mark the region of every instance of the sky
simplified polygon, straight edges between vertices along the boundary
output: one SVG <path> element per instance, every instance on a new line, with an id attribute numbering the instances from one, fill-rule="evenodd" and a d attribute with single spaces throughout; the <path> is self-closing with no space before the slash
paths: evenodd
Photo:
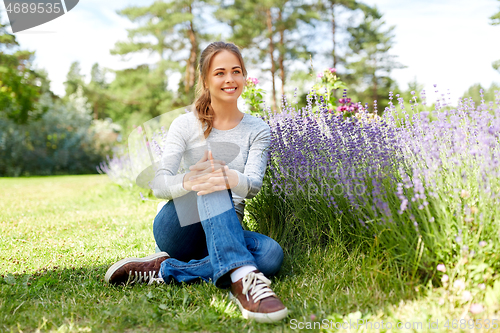
<path id="1" fill-rule="evenodd" d="M 500 73 L 492 68 L 491 63 L 500 58 L 500 26 L 489 25 L 489 17 L 500 10 L 500 0 L 364 0 L 368 4 L 377 6 L 388 26 L 394 25 L 395 43 L 391 51 L 406 68 L 394 70 L 392 76 L 398 83 L 401 89 L 406 89 L 408 82 L 415 80 L 424 85 L 430 102 L 442 93 L 446 94 L 453 104 L 472 84 L 479 83 L 486 87 L 495 82 L 500 83 Z M 51 81 L 51 89 L 60 96 L 64 95 L 64 80 L 72 62 L 79 61 L 83 72 L 89 80 L 92 65 L 97 62 L 100 66 L 115 69 L 129 68 L 139 64 L 157 60 L 146 54 L 124 57 L 109 54 L 117 41 L 125 41 L 127 37 L 127 29 L 135 26 L 128 20 L 115 12 L 130 5 L 140 6 L 150 3 L 154 0 L 80 0 L 79 4 L 68 13 L 54 20 L 22 32 L 16 33 L 16 37 L 22 48 L 36 52 L 35 66 L 46 70 Z M 0 10 L 5 13 L 4 3 L 0 1 Z M 435 94 L 433 84 L 436 84 L 440 93 Z"/>

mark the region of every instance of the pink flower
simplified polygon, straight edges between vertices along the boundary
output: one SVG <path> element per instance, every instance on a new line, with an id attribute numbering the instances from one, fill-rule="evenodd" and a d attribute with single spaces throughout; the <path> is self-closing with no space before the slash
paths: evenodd
<path id="1" fill-rule="evenodd" d="M 256 85 L 260 82 L 259 81 L 257 78 L 253 78 L 249 77 L 248 79 L 247 77 L 247 82 Z"/>
<path id="2" fill-rule="evenodd" d="M 448 282 L 449 278 L 448 275 L 444 274 L 441 279 L 442 283 L 444 283 Z"/>
<path id="3" fill-rule="evenodd" d="M 328 68 L 328 69 L 331 73 L 335 73 L 336 71 L 336 69 L 334 68 Z"/>
<path id="4" fill-rule="evenodd" d="M 310 315 L 311 321 L 315 321 L 316 317 L 316 315 L 314 314 L 312 314 Z"/>
<path id="5" fill-rule="evenodd" d="M 437 270 L 442 272 L 446 272 L 446 268 L 445 268 L 444 264 L 438 264 L 437 266 Z"/>
<path id="6" fill-rule="evenodd" d="M 470 291 L 463 291 L 462 296 L 462 300 L 463 302 L 467 302 L 471 300 L 472 299 L 472 295 Z"/>
<path id="7" fill-rule="evenodd" d="M 463 289 L 465 288 L 465 284 L 463 280 L 461 278 L 460 280 L 456 280 L 454 283 L 454 288 L 459 289 Z"/>
<path id="8" fill-rule="evenodd" d="M 475 304 L 471 304 L 469 311 L 473 314 L 478 314 L 484 311 L 483 305 L 474 303 Z"/>
<path id="9" fill-rule="evenodd" d="M 325 75 L 321 72 L 317 74 L 318 79 L 319 78 L 321 78 Z"/>

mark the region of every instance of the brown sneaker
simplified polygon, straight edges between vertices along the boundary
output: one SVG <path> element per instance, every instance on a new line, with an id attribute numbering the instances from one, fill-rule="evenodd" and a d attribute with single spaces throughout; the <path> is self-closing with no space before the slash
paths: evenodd
<path id="1" fill-rule="evenodd" d="M 268 323 L 279 321 L 287 316 L 288 310 L 270 288 L 271 281 L 264 276 L 260 271 L 254 271 L 249 273 L 244 277 L 236 282 L 231 284 L 231 297 L 238 305 L 244 318 L 249 319 L 254 319 L 258 322 Z"/>
<path id="2" fill-rule="evenodd" d="M 151 284 L 155 282 L 159 283 L 163 283 L 163 279 L 157 277 L 160 269 L 161 263 L 170 257 L 166 252 L 159 252 L 143 258 L 126 258 L 112 265 L 105 274 L 105 281 L 111 284 L 123 284 L 127 285 L 135 283 L 146 283 Z"/>

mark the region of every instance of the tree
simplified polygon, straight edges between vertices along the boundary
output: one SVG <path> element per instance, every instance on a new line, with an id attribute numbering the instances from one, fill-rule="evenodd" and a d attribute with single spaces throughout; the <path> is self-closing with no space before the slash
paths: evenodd
<path id="1" fill-rule="evenodd" d="M 108 95 L 107 90 L 108 85 L 105 79 L 105 70 L 102 70 L 96 62 L 92 67 L 91 72 L 91 79 L 88 85 L 85 86 L 85 94 L 90 104 L 93 111 L 93 118 L 95 119 L 104 118 L 107 114 L 106 110 L 110 99 Z"/>
<path id="2" fill-rule="evenodd" d="M 494 102 L 496 97 L 494 92 L 500 90 L 500 85 L 492 83 L 488 89 L 484 88 L 478 83 L 473 85 L 466 91 L 462 97 L 462 99 L 468 98 L 472 98 L 474 102 L 475 107 L 480 106 L 483 99 L 488 106 L 490 102 Z M 481 98 L 481 92 L 484 95 Z"/>
<path id="3" fill-rule="evenodd" d="M 298 0 L 275 0 L 271 1 L 263 0 L 236 0 L 230 5 L 222 5 L 220 10 L 216 11 L 216 17 L 229 25 L 232 31 L 231 40 L 239 46 L 249 51 L 247 59 L 254 63 L 260 63 L 269 62 L 269 66 L 265 70 L 269 71 L 271 75 L 273 109 L 277 110 L 276 83 L 276 75 L 281 78 L 281 91 L 284 95 L 288 69 L 293 60 L 301 58 L 307 59 L 309 53 L 307 40 L 304 36 L 305 27 L 311 24 L 313 18 L 319 18 L 318 14 L 313 10 L 313 6 Z"/>
<path id="4" fill-rule="evenodd" d="M 383 110 L 387 103 L 388 91 L 396 89 L 396 83 L 390 76 L 392 70 L 405 67 L 395 60 L 396 56 L 389 54 L 390 50 L 393 44 L 394 35 L 392 33 L 394 26 L 384 29 L 385 22 L 382 20 L 382 16 L 375 7 L 372 11 L 364 13 L 364 17 L 363 22 L 356 27 L 351 27 L 348 29 L 351 36 L 349 43 L 351 51 L 348 56 L 351 60 L 346 67 L 352 72 L 346 78 L 349 83 L 354 85 L 361 102 L 367 102 L 371 103 L 376 100 L 379 106 Z"/>
<path id="5" fill-rule="evenodd" d="M 66 81 L 64 82 L 65 88 L 65 96 L 68 97 L 73 94 L 78 90 L 78 87 L 82 87 L 85 85 L 84 82 L 84 77 L 85 76 L 80 73 L 81 71 L 80 64 L 77 60 L 70 65 L 70 68 L 66 76 Z"/>
<path id="6" fill-rule="evenodd" d="M 333 68 L 337 69 L 339 62 L 343 58 L 338 51 L 338 35 L 339 30 L 347 32 L 347 27 L 342 27 L 338 21 L 338 14 L 340 9 L 348 10 L 352 12 L 360 9 L 364 12 L 370 12 L 372 8 L 362 3 L 355 0 L 319 0 L 318 7 L 322 20 L 329 23 L 331 31 L 332 45 L 332 50 L 327 53 L 331 56 Z"/>
<path id="7" fill-rule="evenodd" d="M 158 75 L 158 71 L 151 69 L 146 65 L 142 65 L 135 68 L 115 71 L 115 79 L 110 83 L 108 91 L 110 98 L 108 113 L 112 119 L 117 120 L 125 119 L 136 113 L 143 115 L 144 122 L 148 118 L 154 117 L 169 110 L 161 107 L 161 105 L 171 105 L 173 97 L 171 92 L 167 91 L 166 83 L 162 76 Z"/>
<path id="8" fill-rule="evenodd" d="M 129 29 L 129 40 L 125 42 L 118 42 L 110 53 L 124 55 L 145 51 L 158 56 L 159 60 L 151 69 L 157 76 L 165 81 L 163 85 L 167 87 L 167 72 L 171 73 L 182 70 L 183 74 L 179 87 L 184 90 L 179 93 L 188 96 L 188 100 L 192 99 L 196 75 L 197 60 L 199 53 L 199 44 L 210 36 L 199 31 L 203 28 L 203 19 L 202 14 L 205 8 L 211 4 L 210 0 L 188 0 L 174 1 L 156 1 L 151 5 L 142 7 L 132 6 L 117 12 L 132 21 L 141 24 L 138 28 Z M 186 103 L 186 98 L 180 97 L 179 103 Z"/>
<path id="9" fill-rule="evenodd" d="M 48 91 L 49 83 L 45 72 L 35 70 L 32 65 L 35 53 L 19 49 L 19 45 L 14 35 L 7 33 L 6 29 L 7 25 L 0 23 L 0 115 L 5 116 L 18 124 L 25 124 L 30 121 L 38 119 L 48 110 L 37 108 L 36 104 L 42 92 Z"/>
<path id="10" fill-rule="evenodd" d="M 499 12 L 495 14 L 490 17 L 491 21 L 490 24 L 493 25 L 500 25 L 500 10 Z M 500 72 L 500 59 L 493 62 L 492 65 L 494 69 Z"/>

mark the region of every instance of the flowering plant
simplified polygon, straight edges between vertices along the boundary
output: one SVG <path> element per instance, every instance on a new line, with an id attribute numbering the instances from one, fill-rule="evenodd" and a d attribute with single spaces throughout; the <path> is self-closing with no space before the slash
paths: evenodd
<path id="1" fill-rule="evenodd" d="M 318 97 L 322 96 L 329 110 L 335 110 L 337 107 L 337 100 L 335 95 L 335 91 L 339 89 L 345 89 L 347 88 L 344 82 L 340 80 L 336 74 L 336 68 L 328 68 L 323 71 L 317 74 L 317 77 L 320 81 L 314 85 L 312 89 Z M 312 91 L 309 95 L 311 96 Z"/>
<path id="2" fill-rule="evenodd" d="M 263 101 L 263 93 L 264 93 L 263 89 L 257 88 L 257 84 L 259 83 L 258 79 L 249 77 L 247 79 L 245 88 L 241 96 L 245 101 L 245 103 L 249 106 L 249 110 L 250 114 L 255 115 L 261 115 L 263 111 L 261 104 Z"/>
<path id="3" fill-rule="evenodd" d="M 391 101 L 382 116 L 365 113 L 366 107 L 358 103 L 356 109 L 344 95 L 344 112 L 354 112 L 354 116 L 346 118 L 328 108 L 323 97 L 312 91 L 305 108 L 297 110 L 284 101 L 282 114 L 269 114 L 267 121 L 271 128 L 271 143 L 269 151 L 269 163 L 262 191 L 245 207 L 259 223 L 258 231 L 282 237 L 288 233 L 289 244 L 305 241 L 308 245 L 319 244 L 338 237 L 348 243 L 361 243 L 370 236 L 399 263 L 412 276 L 420 275 L 426 279 L 437 279 L 444 268 L 437 264 L 446 264 L 449 269 L 447 277 L 452 281 L 463 279 L 473 292 L 485 293 L 478 285 L 494 288 L 492 274 L 500 269 L 500 263 L 492 253 L 498 253 L 499 226 L 497 217 L 500 212 L 500 91 L 495 102 L 483 103 L 477 108 L 470 100 L 460 101 L 455 109 L 438 101 L 432 111 L 420 110 L 418 106 L 425 104 L 425 92 L 421 92 L 421 102 L 413 98 L 411 115 L 406 110 L 402 99 L 397 94 L 400 110 Z"/>

